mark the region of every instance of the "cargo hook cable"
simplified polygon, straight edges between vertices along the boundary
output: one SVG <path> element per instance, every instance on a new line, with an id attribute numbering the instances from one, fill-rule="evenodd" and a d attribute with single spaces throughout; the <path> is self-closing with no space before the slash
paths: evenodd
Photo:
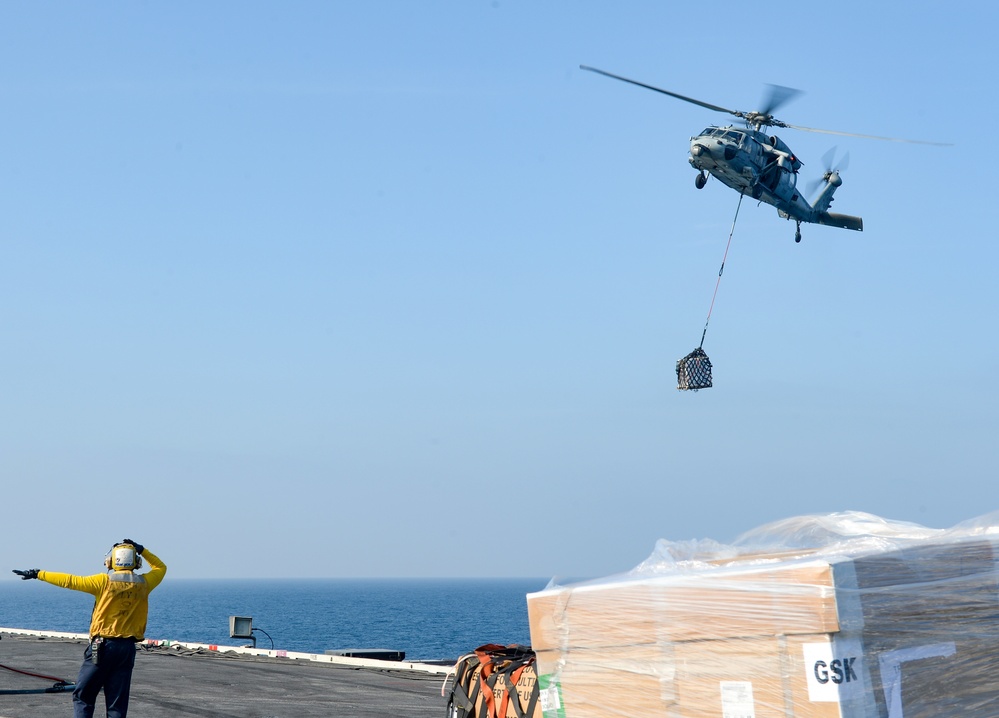
<path id="1" fill-rule="evenodd" d="M 721 279 L 724 269 L 735 228 L 744 193 L 740 193 L 739 200 L 731 228 L 730 233 L 719 272 L 711 302 L 704 327 L 699 348 L 703 350 L 703 345 L 713 309 Z"/>

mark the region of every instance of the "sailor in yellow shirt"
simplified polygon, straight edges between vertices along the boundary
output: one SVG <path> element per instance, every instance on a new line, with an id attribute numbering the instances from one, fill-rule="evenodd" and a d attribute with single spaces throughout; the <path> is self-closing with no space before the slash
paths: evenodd
<path id="1" fill-rule="evenodd" d="M 57 586 L 92 594 L 95 598 L 90 629 L 91 642 L 86 648 L 73 697 L 75 718 L 93 718 L 97 696 L 103 688 L 108 718 L 126 718 L 137 642 L 143 640 L 147 621 L 149 593 L 162 581 L 166 572 L 166 564 L 136 541 L 126 539 L 114 546 L 105 558 L 106 573 L 81 576 L 34 569 L 13 572 L 25 579 L 38 579 Z M 136 573 L 144 557 L 151 569 L 143 574 Z"/>

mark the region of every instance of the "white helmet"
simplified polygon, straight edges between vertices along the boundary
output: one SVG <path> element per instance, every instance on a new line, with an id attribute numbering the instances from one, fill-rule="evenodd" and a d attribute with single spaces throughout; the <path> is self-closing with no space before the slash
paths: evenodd
<path id="1" fill-rule="evenodd" d="M 136 551 L 133 545 L 126 543 L 119 543 L 112 547 L 105 558 L 105 565 L 107 569 L 122 570 L 136 570 L 142 566 L 142 560 Z"/>

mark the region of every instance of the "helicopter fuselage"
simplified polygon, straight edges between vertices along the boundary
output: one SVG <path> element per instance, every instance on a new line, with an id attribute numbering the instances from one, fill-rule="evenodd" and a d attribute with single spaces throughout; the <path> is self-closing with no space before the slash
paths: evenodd
<path id="1" fill-rule="evenodd" d="M 710 126 L 691 139 L 690 164 L 699 171 L 694 183 L 699 189 L 704 187 L 709 175 L 715 177 L 728 187 L 775 206 L 780 217 L 797 222 L 795 241 L 801 241 L 800 225 L 803 221 L 859 231 L 863 231 L 863 220 L 859 217 L 830 213 L 828 209 L 842 180 L 830 158 L 826 163 L 830 168 L 822 175 L 824 185 L 812 205 L 803 199 L 797 187 L 797 174 L 802 164 L 779 138 L 767 135 L 762 129 L 774 127 L 879 140 L 939 145 L 947 143 L 927 142 L 806 127 L 787 123 L 774 117 L 773 111 L 801 92 L 792 88 L 771 85 L 769 95 L 758 110 L 749 112 L 730 109 L 586 65 L 579 65 L 582 69 L 647 89 L 716 112 L 726 113 L 743 121 L 746 127 Z"/>
<path id="2" fill-rule="evenodd" d="M 700 172 L 696 186 L 703 187 L 707 174 L 712 175 L 728 187 L 774 206 L 782 217 L 800 222 L 815 223 L 862 231 L 862 218 L 829 213 L 828 209 L 833 200 L 833 195 L 842 182 L 837 172 L 831 171 L 824 176 L 825 184 L 814 205 L 805 200 L 797 187 L 798 173 L 802 163 L 782 140 L 755 129 L 730 126 L 721 127 L 710 126 L 698 135 L 691 138 L 689 163 Z"/>

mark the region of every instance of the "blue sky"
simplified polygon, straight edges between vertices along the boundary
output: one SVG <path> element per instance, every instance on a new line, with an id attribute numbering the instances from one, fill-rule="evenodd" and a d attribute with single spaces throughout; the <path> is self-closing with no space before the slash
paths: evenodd
<path id="1" fill-rule="evenodd" d="M 90 574 L 112 542 L 128 535 L 156 550 L 176 576 L 600 576 L 627 570 L 647 558 L 659 538 L 731 540 L 760 524 L 796 515 L 855 510 L 940 528 L 995 510 L 997 351 L 992 121 L 998 116 L 994 6 L 897 11 L 861 2 L 754 10 L 743 3 L 715 3 L 465 2 L 9 4 L 0 9 L 0 342 L 0 473 L 4 481 L 3 564 Z M 954 143 L 942 148 L 784 131 L 780 135 L 804 161 L 802 180 L 818 178 L 827 149 L 851 154 L 833 210 L 865 217 L 864 233 L 806 225 L 801 245 L 771 207 L 744 201 L 704 347 L 714 364 L 714 389 L 677 393 L 674 362 L 698 345 L 738 197 L 715 180 L 698 192 L 686 158 L 691 135 L 728 117 L 578 69 L 581 62 L 740 111 L 756 109 L 768 82 L 806 91 L 776 114 L 791 124 Z"/>

